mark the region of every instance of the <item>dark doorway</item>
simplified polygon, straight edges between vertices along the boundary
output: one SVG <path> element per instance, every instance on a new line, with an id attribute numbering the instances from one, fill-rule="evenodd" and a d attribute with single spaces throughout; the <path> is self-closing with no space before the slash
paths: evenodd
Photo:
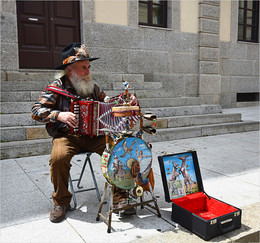
<path id="1" fill-rule="evenodd" d="M 19 68 L 36 68 L 51 69 L 61 64 L 61 56 L 60 54 L 63 47 L 72 42 L 76 42 L 80 41 L 80 22 L 79 1 L 17 1 L 18 38 L 19 48 Z"/>

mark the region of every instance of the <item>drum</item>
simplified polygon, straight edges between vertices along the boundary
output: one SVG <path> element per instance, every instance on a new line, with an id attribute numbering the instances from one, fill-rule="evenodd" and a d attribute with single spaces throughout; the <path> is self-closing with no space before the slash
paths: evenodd
<path id="1" fill-rule="evenodd" d="M 102 156 L 101 163 L 102 171 L 104 175 L 110 184 L 113 184 L 119 188 L 128 190 L 133 188 L 140 182 L 144 183 L 146 178 L 151 170 L 152 162 L 152 154 L 150 149 L 146 143 L 142 139 L 135 137 L 127 137 L 122 139 L 116 144 L 112 148 L 110 152 L 104 152 Z"/>
<path id="2" fill-rule="evenodd" d="M 121 117 L 132 116 L 139 115 L 140 113 L 140 107 L 138 106 L 114 106 L 116 107 L 112 107 L 112 112 L 114 117 Z"/>

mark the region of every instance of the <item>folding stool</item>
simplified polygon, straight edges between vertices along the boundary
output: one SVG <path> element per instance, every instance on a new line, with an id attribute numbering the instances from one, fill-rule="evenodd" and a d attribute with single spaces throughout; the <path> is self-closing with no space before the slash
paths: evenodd
<path id="1" fill-rule="evenodd" d="M 77 206 L 76 193 L 84 192 L 85 191 L 96 190 L 97 196 L 99 201 L 101 201 L 101 198 L 97 184 L 95 176 L 91 162 L 90 157 L 92 153 L 93 152 L 86 152 L 86 158 L 81 171 L 80 175 L 78 179 L 71 179 L 71 176 L 69 176 L 69 183 L 72 195 L 73 201 L 74 206 L 70 208 L 72 209 L 70 210 L 75 210 Z M 84 187 L 80 186 L 80 185 L 83 174 L 85 170 L 85 168 L 87 163 L 89 164 L 92 177 L 94 184 L 95 187 L 87 189 L 81 189 Z M 76 181 L 77 181 L 77 188 L 82 190 L 79 190 L 75 191 L 73 186 L 73 182 Z M 81 152 L 80 154 L 82 154 Z"/>

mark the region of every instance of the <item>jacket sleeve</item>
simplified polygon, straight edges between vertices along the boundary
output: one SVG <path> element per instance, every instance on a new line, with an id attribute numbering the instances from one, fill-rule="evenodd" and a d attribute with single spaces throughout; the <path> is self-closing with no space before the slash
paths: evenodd
<path id="1" fill-rule="evenodd" d="M 38 99 L 33 106 L 31 110 L 31 115 L 34 120 L 45 123 L 56 122 L 57 120 L 58 115 L 60 112 L 56 107 L 57 101 L 59 97 L 59 95 L 51 91 L 44 90 L 41 94 Z M 54 86 L 59 87 L 59 85 L 55 82 L 50 85 Z"/>

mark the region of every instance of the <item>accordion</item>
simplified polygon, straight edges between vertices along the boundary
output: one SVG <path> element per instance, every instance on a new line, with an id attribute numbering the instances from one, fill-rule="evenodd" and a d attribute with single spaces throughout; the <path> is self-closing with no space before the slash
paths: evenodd
<path id="1" fill-rule="evenodd" d="M 122 117 L 118 117 L 113 115 L 112 108 L 116 106 L 115 102 L 108 103 L 104 102 L 85 100 L 80 100 L 78 101 L 72 101 L 71 106 L 71 111 L 76 115 L 78 122 L 78 127 L 74 128 L 71 128 L 71 133 L 75 134 L 94 136 L 103 135 L 106 133 L 101 129 L 107 128 L 117 132 L 124 130 L 126 126 L 125 121 Z M 133 120 L 133 123 L 136 123 L 139 119 L 139 114 L 129 118 Z"/>

